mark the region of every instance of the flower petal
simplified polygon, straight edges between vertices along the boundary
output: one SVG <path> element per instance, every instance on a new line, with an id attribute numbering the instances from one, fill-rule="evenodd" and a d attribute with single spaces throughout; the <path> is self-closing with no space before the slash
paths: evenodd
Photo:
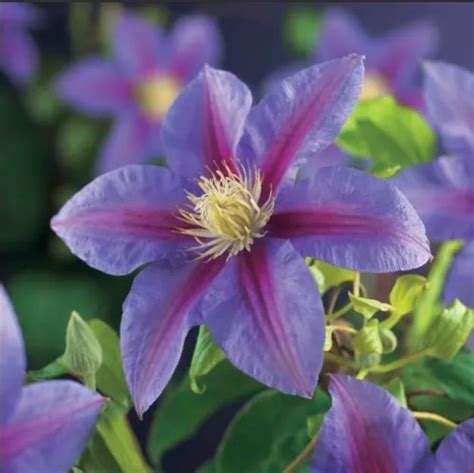
<path id="1" fill-rule="evenodd" d="M 162 128 L 162 138 L 165 151 L 170 167 L 183 176 L 197 176 L 207 172 L 207 168 L 211 169 L 224 160 L 230 167 L 235 169 L 236 146 L 242 134 L 245 121 L 252 102 L 251 94 L 247 86 L 232 74 L 205 66 L 199 75 L 183 89 L 170 108 L 164 120 Z"/>
<path id="2" fill-rule="evenodd" d="M 133 96 L 131 86 L 123 74 L 115 65 L 100 58 L 90 58 L 80 62 L 63 72 L 56 80 L 56 92 L 62 99 L 81 111 L 94 116 L 106 116 L 113 115 L 125 110 L 133 105 Z"/>
<path id="3" fill-rule="evenodd" d="M 165 62 L 167 58 L 167 49 L 163 33 L 159 27 L 153 25 L 146 20 L 136 15 L 130 13 L 126 13 L 121 15 L 116 24 L 114 38 L 114 49 L 115 55 L 122 69 L 127 72 L 128 76 L 135 80 L 143 79 L 148 75 L 154 74 Z"/>
<path id="4" fill-rule="evenodd" d="M 419 214 L 426 226 L 429 237 L 434 240 L 461 239 L 474 239 L 474 160 L 470 156 L 465 158 L 457 157 L 443 157 L 426 164 L 418 165 L 407 169 L 393 179 L 392 181 L 407 197 Z"/>
<path id="5" fill-rule="evenodd" d="M 268 231 L 270 236 L 281 238 L 290 238 L 294 246 L 305 256 L 310 256 L 340 266 L 358 271 L 371 272 L 389 272 L 416 268 L 427 262 L 431 256 L 423 224 L 410 204 L 400 191 L 391 184 L 360 171 L 344 167 L 333 166 L 314 170 L 314 174 L 296 182 L 294 186 L 284 189 L 277 200 L 276 209 L 268 224 Z"/>
<path id="6" fill-rule="evenodd" d="M 0 32 L 0 68 L 3 69 L 13 82 L 25 83 L 33 76 L 37 69 L 38 63 L 38 52 L 35 44 L 29 35 L 21 29 L 6 29 Z"/>
<path id="7" fill-rule="evenodd" d="M 455 154 L 468 155 L 471 159 L 474 152 L 474 74 L 457 66 L 441 62 L 426 62 L 425 67 L 425 99 L 429 113 L 434 123 L 439 130 L 446 150 Z"/>
<path id="8" fill-rule="evenodd" d="M 254 244 L 250 252 L 243 252 L 229 262 L 226 268 L 210 289 L 203 302 L 203 317 L 217 343 L 222 347 L 230 361 L 241 370 L 265 384 L 286 393 L 311 397 L 321 368 L 324 339 L 324 312 L 317 287 L 303 260 L 289 242 L 267 240 Z"/>
<path id="9" fill-rule="evenodd" d="M 75 382 L 62 380 L 35 383 L 22 389 L 20 399 L 8 425 L 2 431 L 2 442 L 0 447 L 3 471 L 14 473 L 35 473 L 40 472 L 63 473 L 72 467 L 84 448 L 92 432 L 105 399 Z"/>
<path id="10" fill-rule="evenodd" d="M 40 11 L 34 6 L 29 4 L 16 2 L 6 2 L 1 4 L 0 5 L 0 22 L 2 26 L 29 27 L 34 25 L 40 20 Z"/>
<path id="11" fill-rule="evenodd" d="M 317 61 L 326 61 L 342 57 L 352 53 L 356 53 L 364 55 L 368 55 L 368 62 L 371 58 L 372 42 L 366 33 L 361 27 L 357 18 L 346 11 L 337 8 L 332 9 L 325 13 L 320 34 L 318 38 L 317 49 L 315 55 Z"/>
<path id="12" fill-rule="evenodd" d="M 175 265 L 164 263 L 159 266 L 155 264 L 146 268 L 138 275 L 124 304 L 124 311 L 121 326 L 121 350 L 126 378 L 137 412 L 141 416 L 158 397 L 169 381 L 179 360 L 186 335 L 191 327 L 200 323 L 198 303 L 203 294 L 223 267 L 225 260 L 221 258 L 206 262 L 195 262 L 187 264 Z"/>
<path id="13" fill-rule="evenodd" d="M 0 398 L 1 402 L 0 411 L 0 429 L 6 422 L 10 416 L 18 399 L 25 373 L 26 363 L 23 339 L 16 317 L 15 313 L 4 287 L 0 283 Z"/>
<path id="14" fill-rule="evenodd" d="M 462 303 L 471 308 L 474 308 L 474 277 L 473 273 L 474 263 L 474 241 L 469 241 L 464 247 L 456 256 L 447 278 L 444 296 L 445 303 L 450 304 L 455 299 L 459 299 Z"/>
<path id="15" fill-rule="evenodd" d="M 258 163 L 262 171 L 267 192 L 276 189 L 290 166 L 302 162 L 327 146 L 335 139 L 341 127 L 351 112 L 359 96 L 363 74 L 363 57 L 351 55 L 343 58 L 307 68 L 284 80 L 279 87 L 273 87 L 267 95 L 251 110 L 239 149 L 239 158 L 252 164 Z"/>
<path id="16" fill-rule="evenodd" d="M 457 473 L 471 473 L 474 469 L 474 419 L 470 419 L 461 423 L 456 429 L 449 433 L 445 439 L 441 443 L 436 452 L 435 456 L 436 466 L 435 473 L 446 473 L 450 472 Z"/>
<path id="17" fill-rule="evenodd" d="M 182 78 L 184 82 L 188 82 L 200 71 L 204 64 L 215 65 L 217 64 L 222 54 L 222 39 L 216 23 L 210 18 L 204 15 L 191 15 L 182 18 L 175 23 L 171 36 L 171 42 L 170 63 L 168 66 L 170 72 L 178 77 Z"/>
<path id="18" fill-rule="evenodd" d="M 375 58 L 375 69 L 395 88 L 412 83 L 421 61 L 433 54 L 437 46 L 438 40 L 437 30 L 433 24 L 429 22 L 420 21 L 396 29 L 391 32 L 384 38 L 379 40 L 374 54 Z"/>
<path id="19" fill-rule="evenodd" d="M 133 110 L 119 116 L 104 144 L 101 151 L 100 158 L 97 164 L 97 174 L 99 175 L 129 164 L 133 164 L 142 163 L 158 155 L 160 147 L 159 136 L 159 124 L 154 123 L 142 117 L 135 111 Z"/>
<path id="20" fill-rule="evenodd" d="M 332 375 L 329 389 L 332 397 L 332 406 L 326 415 L 317 441 L 310 473 L 361 473 L 365 472 L 378 473 L 427 473 L 431 471 L 432 457 L 426 437 L 415 419 L 409 411 L 401 406 L 396 399 L 383 389 L 368 382 L 357 380 L 346 375 Z"/>
<path id="21" fill-rule="evenodd" d="M 178 256 L 183 251 L 182 244 L 193 242 L 173 231 L 180 223 L 175 213 L 175 207 L 185 200 L 182 180 L 167 169 L 149 165 L 130 165 L 98 177 L 70 199 L 52 220 L 51 225 L 53 229 L 65 242 L 74 254 L 85 261 L 89 265 L 108 274 L 121 275 L 129 273 L 143 264 L 168 257 Z"/>

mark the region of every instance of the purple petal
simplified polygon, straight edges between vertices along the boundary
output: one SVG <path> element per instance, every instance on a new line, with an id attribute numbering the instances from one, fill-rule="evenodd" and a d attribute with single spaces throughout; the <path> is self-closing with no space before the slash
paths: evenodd
<path id="1" fill-rule="evenodd" d="M 426 164 L 418 165 L 407 169 L 391 181 L 400 188 L 416 209 L 426 226 L 429 237 L 434 240 L 461 239 L 474 239 L 474 160 L 470 156 L 465 158 L 457 157 L 443 157 Z"/>
<path id="2" fill-rule="evenodd" d="M 427 62 L 425 66 L 425 99 L 429 113 L 434 123 L 439 130 L 446 150 L 455 154 L 468 155 L 471 159 L 474 152 L 474 74 L 457 66 L 441 62 Z"/>
<path id="3" fill-rule="evenodd" d="M 472 473 L 474 470 L 474 419 L 469 419 L 460 424 L 456 429 L 449 433 L 445 439 L 441 443 L 435 455 L 436 466 L 435 473 Z"/>
<path id="4" fill-rule="evenodd" d="M 155 74 L 163 65 L 167 58 L 167 49 L 163 33 L 159 27 L 153 25 L 146 20 L 136 15 L 130 13 L 126 13 L 121 16 L 117 22 L 114 37 L 114 47 L 115 55 L 122 69 L 134 80 L 143 79 L 147 76 Z"/>
<path id="5" fill-rule="evenodd" d="M 160 125 L 150 121 L 143 117 L 136 110 L 132 110 L 119 116 L 116 121 L 101 150 L 100 159 L 97 164 L 97 174 L 99 175 L 129 164 L 133 164 L 142 163 L 159 154 L 160 145 L 159 139 L 160 129 Z"/>
<path id="6" fill-rule="evenodd" d="M 206 295 L 203 305 L 204 322 L 208 325 L 215 340 L 224 350 L 229 360 L 241 370 L 265 384 L 286 393 L 311 397 L 321 368 L 324 338 L 324 313 L 318 289 L 301 256 L 295 251 L 290 243 L 271 239 L 255 243 L 250 252 L 243 252 L 232 259 Z"/>
<path id="7" fill-rule="evenodd" d="M 305 256 L 310 256 L 342 267 L 365 272 L 389 272 L 416 268 L 427 262 L 431 256 L 423 224 L 410 204 L 396 187 L 363 172 L 348 168 L 333 166 L 316 170 L 313 175 L 296 182 L 294 187 L 284 188 L 277 200 L 276 209 L 268 225 L 269 236 L 281 238 L 290 238 L 294 246 Z"/>
<path id="8" fill-rule="evenodd" d="M 383 389 L 368 382 L 357 380 L 346 375 L 332 375 L 329 389 L 332 397 L 332 407 L 326 415 L 316 445 L 311 469 L 311 473 L 427 473 L 432 471 L 432 455 L 426 438 L 418 423 L 409 411 L 401 406 L 396 399 Z"/>
<path id="9" fill-rule="evenodd" d="M 444 297 L 446 303 L 449 304 L 455 299 L 459 299 L 464 304 L 469 307 L 474 308 L 474 275 L 473 271 L 474 265 L 474 241 L 469 241 L 464 247 L 456 256 L 447 278 Z"/>
<path id="10" fill-rule="evenodd" d="M 38 9 L 32 5 L 26 3 L 12 2 L 5 2 L 0 5 L 0 25 L 2 26 L 29 27 L 35 25 L 38 21 L 40 17 L 40 13 Z"/>
<path id="11" fill-rule="evenodd" d="M 204 64 L 217 65 L 222 54 L 222 39 L 216 23 L 210 18 L 204 15 L 193 15 L 184 17 L 177 21 L 171 34 L 171 45 L 169 71 L 176 76 L 182 78 L 184 82 L 188 82 L 200 71 Z"/>
<path id="12" fill-rule="evenodd" d="M 19 29 L 6 28 L 0 32 L 0 68 L 3 69 L 13 82 L 23 83 L 31 79 L 36 71 L 38 63 L 38 52 L 36 46 L 30 36 L 25 32 Z"/>
<path id="13" fill-rule="evenodd" d="M 413 83 L 414 76 L 421 64 L 421 60 L 426 58 L 433 54 L 437 46 L 438 39 L 437 30 L 434 25 L 428 22 L 418 22 L 403 27 L 397 28 L 384 38 L 378 41 L 376 49 L 374 53 L 374 68 L 396 89 L 405 85 Z"/>
<path id="14" fill-rule="evenodd" d="M 70 199 L 52 220 L 51 225 L 53 229 L 65 242 L 73 253 L 91 266 L 109 274 L 120 275 L 129 273 L 141 265 L 167 257 L 177 256 L 182 250 L 182 245 L 188 242 L 188 238 L 180 235 L 175 230 L 180 224 L 174 209 L 186 199 L 184 193 L 182 180 L 174 175 L 167 169 L 149 165 L 131 165 L 98 177 Z"/>
<path id="15" fill-rule="evenodd" d="M 14 407 L 17 402 L 23 381 L 26 365 L 23 339 L 21 333 L 14 310 L 3 286 L 0 283 L 0 398 L 1 402 L 0 411 L 0 430 L 10 417 Z"/>
<path id="16" fill-rule="evenodd" d="M 224 161 L 232 169 L 236 168 L 235 158 L 237 144 L 242 134 L 245 121 L 252 102 L 251 94 L 246 85 L 232 74 L 206 66 L 201 72 L 189 85 L 185 87 L 169 109 L 162 126 L 162 138 L 165 151 L 170 167 L 182 176 L 199 176 Z"/>
<path id="17" fill-rule="evenodd" d="M 22 389 L 18 404 L 7 426 L 1 432 L 2 440 L 0 448 L 1 465 L 5 473 L 36 473 L 40 472 L 63 473 L 72 467 L 84 448 L 92 432 L 105 399 L 75 382 L 61 380 L 35 383 Z"/>
<path id="18" fill-rule="evenodd" d="M 361 56 L 351 55 L 339 60 L 335 60 L 305 69 L 283 81 L 279 87 L 273 87 L 260 103 L 251 110 L 239 150 L 239 158 L 254 165 L 258 163 L 262 170 L 267 193 L 270 189 L 276 189 L 290 166 L 303 162 L 330 144 L 336 137 L 341 127 L 351 112 L 359 96 L 363 74 L 363 62 Z"/>
<path id="19" fill-rule="evenodd" d="M 369 62 L 371 58 L 372 43 L 365 31 L 363 31 L 356 17 L 343 10 L 337 9 L 332 9 L 325 14 L 321 31 L 318 39 L 317 50 L 315 55 L 317 61 L 326 61 L 342 57 L 352 53 L 356 53 L 364 55 L 368 55 Z"/>
<path id="20" fill-rule="evenodd" d="M 125 110 L 133 105 L 133 93 L 131 85 L 122 72 L 113 64 L 99 58 L 89 58 L 78 63 L 59 75 L 56 81 L 56 92 L 62 99 L 81 111 L 94 116 L 106 116 L 113 115 Z"/>
<path id="21" fill-rule="evenodd" d="M 136 410 L 140 416 L 145 412 L 161 393 L 170 379 L 179 360 L 186 335 L 191 327 L 200 323 L 198 305 L 200 298 L 223 267 L 225 260 L 221 258 L 212 261 L 177 265 L 166 264 L 149 266 L 138 275 L 124 304 L 124 311 L 121 326 L 121 350 L 126 377 Z"/>

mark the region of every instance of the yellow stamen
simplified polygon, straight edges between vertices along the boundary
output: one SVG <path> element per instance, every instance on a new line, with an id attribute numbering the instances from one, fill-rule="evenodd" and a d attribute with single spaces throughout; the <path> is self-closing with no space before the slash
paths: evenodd
<path id="1" fill-rule="evenodd" d="M 162 119 L 179 93 L 181 88 L 179 83 L 174 77 L 167 75 L 155 75 L 143 81 L 136 89 L 136 98 L 143 112 L 151 119 Z"/>
<path id="2" fill-rule="evenodd" d="M 212 259 L 227 253 L 227 258 L 234 256 L 245 248 L 248 252 L 255 239 L 262 237 L 265 233 L 263 229 L 272 214 L 274 207 L 274 199 L 271 194 L 261 205 L 262 185 L 262 177 L 259 171 L 249 172 L 242 169 L 238 175 L 234 173 L 225 164 L 222 170 L 214 171 L 209 177 L 201 176 L 197 183 L 202 192 L 199 196 L 191 193 L 186 194 L 190 203 L 189 210 L 179 209 L 180 218 L 190 227 L 179 229 L 180 233 L 192 236 L 198 244 L 189 249 L 198 253 L 198 258 L 207 258 Z"/>
<path id="3" fill-rule="evenodd" d="M 361 94 L 359 98 L 363 100 L 375 98 L 389 93 L 390 91 L 389 85 L 385 79 L 381 75 L 370 72 L 366 74 L 363 84 Z"/>

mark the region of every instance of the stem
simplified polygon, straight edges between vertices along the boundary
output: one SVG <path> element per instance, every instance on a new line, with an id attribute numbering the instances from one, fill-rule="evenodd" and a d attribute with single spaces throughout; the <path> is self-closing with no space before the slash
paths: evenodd
<path id="1" fill-rule="evenodd" d="M 331 325 L 332 329 L 334 332 L 337 331 L 347 332 L 353 334 L 357 334 L 358 332 L 354 328 L 340 325 Z"/>
<path id="2" fill-rule="evenodd" d="M 412 391 L 406 392 L 406 397 L 409 398 L 419 396 L 443 397 L 445 397 L 448 395 L 446 393 L 441 391 L 427 390 L 415 390 L 417 391 Z"/>
<path id="3" fill-rule="evenodd" d="M 333 321 L 350 311 L 352 308 L 352 303 L 350 303 L 348 304 L 337 311 L 333 313 L 328 315 L 326 319 L 328 320 L 326 321 Z"/>
<path id="4" fill-rule="evenodd" d="M 315 447 L 317 441 L 317 437 L 316 435 L 306 446 L 298 455 L 283 471 L 283 473 L 291 473 L 295 472 L 300 465 L 311 455 Z"/>
<path id="5" fill-rule="evenodd" d="M 353 285 L 353 294 L 355 297 L 359 297 L 360 295 L 360 274 L 359 272 L 355 272 L 354 274 Z"/>
<path id="6" fill-rule="evenodd" d="M 407 355 L 393 362 L 383 365 L 376 366 L 372 368 L 368 369 L 368 372 L 375 373 L 385 373 L 401 368 L 406 365 L 410 363 L 420 357 L 424 356 L 429 353 L 429 349 L 424 349 Z"/>
<path id="7" fill-rule="evenodd" d="M 401 317 L 398 312 L 394 311 L 392 311 L 389 317 L 380 323 L 380 327 L 386 329 L 390 329 L 397 324 Z"/>
<path id="8" fill-rule="evenodd" d="M 440 415 L 433 413 L 430 412 L 412 411 L 413 416 L 418 419 L 431 420 L 436 422 L 446 427 L 451 429 L 455 429 L 458 425 L 456 423 Z"/>
<path id="9" fill-rule="evenodd" d="M 328 314 L 326 315 L 330 316 L 332 315 L 335 308 L 336 303 L 339 296 L 342 291 L 342 287 L 338 287 L 334 292 L 331 298 L 330 303 L 328 309 Z"/>
<path id="10" fill-rule="evenodd" d="M 354 361 L 339 355 L 332 353 L 328 352 L 324 354 L 325 361 L 329 361 L 338 364 L 345 366 L 349 368 L 354 369 L 356 368 L 356 365 Z"/>

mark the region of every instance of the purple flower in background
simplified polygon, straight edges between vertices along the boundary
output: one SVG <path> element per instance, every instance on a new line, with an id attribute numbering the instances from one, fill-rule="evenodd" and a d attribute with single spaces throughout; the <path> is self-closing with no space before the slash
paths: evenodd
<path id="1" fill-rule="evenodd" d="M 336 9 L 328 11 L 325 15 L 315 54 L 315 61 L 324 61 L 355 52 L 366 56 L 366 74 L 360 98 L 373 98 L 388 93 L 394 95 L 400 103 L 419 109 L 423 107 L 421 89 L 417 86 L 416 79 L 421 60 L 430 56 L 436 48 L 437 42 L 437 32 L 433 25 L 427 22 L 418 22 L 397 28 L 381 37 L 371 37 L 363 30 L 355 17 L 344 11 Z"/>
<path id="2" fill-rule="evenodd" d="M 40 472 L 63 473 L 69 469 L 79 457 L 92 432 L 105 399 L 76 382 L 63 380 L 33 383 L 22 387 L 26 362 L 22 336 L 12 306 L 2 285 L 0 286 L 0 469 L 4 473 L 35 473 Z"/>
<path id="3" fill-rule="evenodd" d="M 447 279 L 445 297 L 447 304 L 457 298 L 470 307 L 474 307 L 474 278 L 472 270 L 474 266 L 474 74 L 455 66 L 440 62 L 430 62 L 425 65 L 425 99 L 431 120 L 438 130 L 445 149 L 449 154 L 429 163 L 409 168 L 394 179 L 394 183 L 401 188 L 420 214 L 426 226 L 429 237 L 435 241 L 461 239 L 466 242 L 464 247 L 456 257 Z"/>
<path id="4" fill-rule="evenodd" d="M 5 2 L 0 4 L 0 67 L 8 76 L 13 82 L 21 84 L 25 83 L 33 76 L 36 71 L 38 63 L 38 51 L 27 30 L 38 23 L 39 15 L 37 9 L 31 5 L 26 4 Z"/>
<path id="5" fill-rule="evenodd" d="M 332 375 L 329 389 L 332 397 L 332 406 L 326 415 L 318 437 L 310 472 L 312 473 L 471 473 L 474 467 L 474 419 L 466 421 L 448 435 L 441 444 L 435 456 L 431 452 L 426 436 L 409 410 L 401 406 L 393 396 L 383 389 L 366 381 L 361 381 L 346 375 Z"/>
<path id="6" fill-rule="evenodd" d="M 126 376 L 138 413 L 143 413 L 162 392 L 177 365 L 186 334 L 193 325 L 206 324 L 232 363 L 263 383 L 287 393 L 311 397 L 321 367 L 324 336 L 324 313 L 317 287 L 303 260 L 306 255 L 356 270 L 372 272 L 387 272 L 419 267 L 431 257 L 423 225 L 409 203 L 393 185 L 345 166 L 316 169 L 295 182 L 290 177 L 296 164 L 308 160 L 333 141 L 357 101 L 363 77 L 362 57 L 352 55 L 314 66 L 287 78 L 254 108 L 249 89 L 232 74 L 207 67 L 179 94 L 163 122 L 162 137 L 170 169 L 143 165 L 128 166 L 99 177 L 73 197 L 52 220 L 52 227 L 76 255 L 93 267 L 110 274 L 127 274 L 146 263 L 152 263 L 137 276 L 125 304 L 121 328 L 121 347 Z"/>
<path id="7" fill-rule="evenodd" d="M 102 149 L 97 171 L 101 173 L 132 163 L 140 163 L 158 156 L 162 149 L 160 141 L 160 125 L 169 107 L 184 85 L 196 75 L 205 63 L 213 64 L 218 61 L 221 51 L 221 39 L 215 23 L 205 16 L 188 16 L 178 20 L 168 36 L 161 29 L 134 15 L 128 13 L 121 16 L 117 22 L 113 41 L 114 56 L 111 60 L 98 57 L 83 60 L 63 73 L 58 79 L 56 86 L 58 94 L 67 102 L 79 110 L 92 116 L 103 117 L 115 117 L 115 123 Z"/>

